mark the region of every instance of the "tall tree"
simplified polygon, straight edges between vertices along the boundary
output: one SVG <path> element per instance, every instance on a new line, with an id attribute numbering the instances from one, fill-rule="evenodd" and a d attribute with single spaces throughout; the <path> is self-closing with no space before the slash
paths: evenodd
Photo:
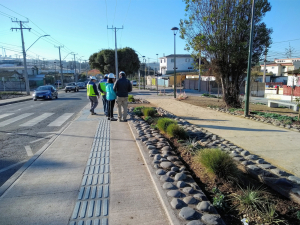
<path id="1" fill-rule="evenodd" d="M 115 51 L 112 49 L 103 49 L 97 53 L 92 54 L 89 58 L 89 63 L 91 68 L 95 68 L 99 70 L 102 74 L 109 73 L 114 73 L 115 69 Z M 134 50 L 132 48 L 126 47 L 127 48 L 118 49 L 118 69 L 119 71 L 123 71 L 127 74 L 132 74 L 138 70 L 140 66 L 140 62 L 138 56 Z"/>
<path id="2" fill-rule="evenodd" d="M 240 87 L 243 82 L 246 75 L 250 37 L 251 17 L 251 8 L 253 0 L 184 0 L 186 4 L 186 19 L 180 21 L 180 27 L 181 37 L 187 41 L 186 46 L 188 50 L 193 50 L 197 53 L 205 56 L 211 62 L 211 68 L 221 83 L 222 87 L 224 101 L 228 107 L 240 107 L 241 104 L 239 100 Z M 272 29 L 268 29 L 262 19 L 271 8 L 270 3 L 266 0 L 256 0 L 255 8 L 254 27 L 254 33 L 252 59 L 253 65 L 257 63 L 265 48 L 271 44 L 271 37 Z"/>

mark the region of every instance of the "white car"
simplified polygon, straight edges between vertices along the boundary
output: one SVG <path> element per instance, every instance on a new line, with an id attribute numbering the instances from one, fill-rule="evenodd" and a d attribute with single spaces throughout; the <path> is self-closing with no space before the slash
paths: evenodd
<path id="1" fill-rule="evenodd" d="M 132 80 L 131 82 L 133 86 L 137 86 L 137 81 L 136 80 Z"/>

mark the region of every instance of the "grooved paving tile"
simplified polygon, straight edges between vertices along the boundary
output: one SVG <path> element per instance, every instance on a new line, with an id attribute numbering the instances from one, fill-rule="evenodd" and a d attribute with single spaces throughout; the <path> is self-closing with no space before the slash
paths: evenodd
<path id="1" fill-rule="evenodd" d="M 104 119 L 100 120 L 98 128 L 94 137 L 90 155 L 87 161 L 86 167 L 83 172 L 83 176 L 80 189 L 79 188 L 77 201 L 74 208 L 73 213 L 71 216 L 69 225 L 108 225 L 109 205 L 109 196 L 110 174 L 110 169 L 109 165 L 110 161 L 110 145 L 109 141 L 110 137 L 110 123 Z"/>

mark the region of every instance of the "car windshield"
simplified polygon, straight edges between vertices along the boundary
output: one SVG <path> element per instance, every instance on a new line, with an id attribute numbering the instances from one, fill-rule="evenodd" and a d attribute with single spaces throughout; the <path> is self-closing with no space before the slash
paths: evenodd
<path id="1" fill-rule="evenodd" d="M 41 86 L 36 89 L 38 91 L 51 90 L 51 87 L 47 86 Z"/>

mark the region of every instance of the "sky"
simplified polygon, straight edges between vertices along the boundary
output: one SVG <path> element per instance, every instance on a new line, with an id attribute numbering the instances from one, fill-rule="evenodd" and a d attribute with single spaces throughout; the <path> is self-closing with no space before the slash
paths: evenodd
<path id="1" fill-rule="evenodd" d="M 137 52 L 141 61 L 143 55 L 150 62 L 156 62 L 157 56 L 160 57 L 174 53 L 174 36 L 171 27 L 179 27 L 180 19 L 184 19 L 185 13 L 185 3 L 181 0 L 50 0 L 1 0 L 0 5 L 0 56 L 5 48 L 6 54 L 14 58 L 22 55 L 20 30 L 14 32 L 9 29 L 20 27 L 19 23 L 12 22 L 11 16 L 13 20 L 30 21 L 24 26 L 32 30 L 24 30 L 25 50 L 41 36 L 46 34 L 51 36 L 41 38 L 27 51 L 27 58 L 36 58 L 48 60 L 59 59 L 59 50 L 53 46 L 63 46 L 61 58 L 70 61 L 75 57 L 69 52 L 77 53 L 76 59 L 87 60 L 90 55 L 103 49 L 115 49 L 115 35 L 112 27 L 122 28 L 117 31 L 117 48 L 131 47 Z M 273 29 L 272 39 L 273 43 L 269 52 L 268 60 L 274 60 L 274 58 L 285 58 L 285 49 L 290 46 L 294 49 L 292 57 L 300 57 L 300 34 L 298 13 L 300 6 L 300 0 L 269 0 L 273 9 L 265 15 L 264 21 L 268 27 Z M 176 54 L 187 54 L 191 53 L 184 50 L 186 42 L 176 34 Z"/>

